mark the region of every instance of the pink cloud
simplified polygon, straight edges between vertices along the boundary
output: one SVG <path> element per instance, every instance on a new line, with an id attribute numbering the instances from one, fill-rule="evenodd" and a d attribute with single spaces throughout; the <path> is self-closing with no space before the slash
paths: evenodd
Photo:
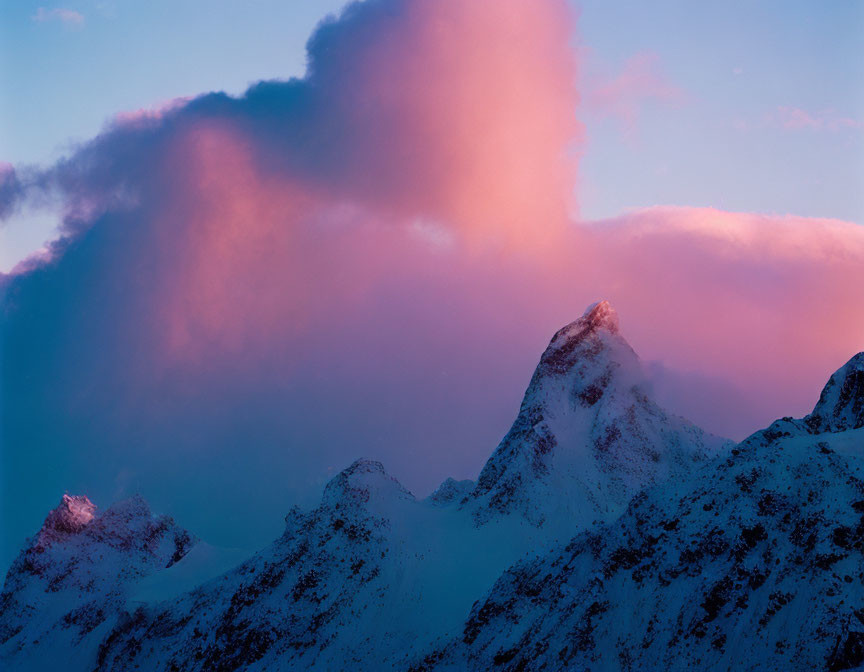
<path id="1" fill-rule="evenodd" d="M 720 391 L 724 401 L 709 409 L 714 430 L 733 431 L 742 405 L 753 430 L 779 416 L 806 412 L 829 373 L 864 345 L 864 231 L 853 223 L 690 208 L 651 208 L 599 223 L 569 220 L 576 167 L 571 148 L 580 140 L 568 3 L 519 0 L 478 3 L 455 0 L 366 0 L 322 26 L 310 42 L 308 78 L 260 83 L 238 99 L 215 93 L 116 120 L 96 139 L 33 180 L 28 188 L 57 191 L 67 207 L 65 235 L 45 258 L 0 279 L 5 382 L 17 394 L 4 396 L 4 447 L 18 455 L 38 455 L 30 473 L 14 473 L 4 496 L 18 508 L 39 511 L 34 499 L 71 481 L 110 485 L 121 470 L 144 489 L 179 492 L 190 502 L 208 501 L 213 520 L 255 520 L 255 502 L 265 512 L 310 486 L 325 468 L 364 454 L 380 458 L 410 487 L 422 492 L 447 475 L 473 475 L 511 420 L 532 369 L 551 334 L 598 298 L 609 298 L 620 312 L 623 331 L 646 361 L 662 361 L 673 405 L 696 386 Z M 626 120 L 633 100 L 677 98 L 649 57 L 639 57 L 602 90 L 599 99 Z M 10 205 L 25 187 L 7 177 Z M 63 467 L 45 472 L 55 450 Z M 213 496 L 239 487 L 244 497 Z"/>
<path id="2" fill-rule="evenodd" d="M 587 105 L 601 114 L 617 118 L 628 127 L 633 127 L 643 106 L 650 101 L 676 105 L 683 103 L 687 97 L 684 91 L 672 83 L 662 71 L 659 56 L 652 52 L 640 52 L 627 59 L 618 73 L 613 76 L 599 77 L 594 81 L 589 81 L 586 96 Z"/>
<path id="3" fill-rule="evenodd" d="M 634 343 L 646 357 L 661 359 L 678 370 L 695 371 L 728 381 L 759 400 L 755 401 L 766 417 L 803 413 L 813 404 L 825 377 L 864 345 L 864 226 L 835 220 L 729 212 L 692 208 L 651 208 L 593 226 L 598 253 L 607 261 L 596 277 L 635 324 Z"/>
<path id="4" fill-rule="evenodd" d="M 832 110 L 824 110 L 817 113 L 812 113 L 799 108 L 779 106 L 775 114 L 768 117 L 771 122 L 787 130 L 831 131 L 835 132 L 848 129 L 864 129 L 864 121 L 840 115 Z"/>
<path id="5" fill-rule="evenodd" d="M 282 101 L 303 92 L 304 82 L 266 84 L 242 98 L 204 97 L 118 117 L 103 135 L 58 169 L 57 181 L 70 200 L 67 230 L 72 241 L 107 215 L 132 219 L 135 243 L 90 262 L 121 270 L 147 264 L 150 282 L 126 298 L 144 320 L 144 377 L 177 366 L 266 359 L 286 344 L 331 327 L 360 306 L 396 296 L 395 306 L 411 300 L 432 314 L 450 305 L 465 333 L 472 333 L 472 322 L 501 323 L 499 312 L 515 311 L 529 327 L 507 328 L 513 343 L 532 342 L 602 295 L 616 303 L 647 358 L 765 393 L 765 420 L 782 406 L 797 410 L 827 372 L 860 345 L 861 313 L 841 308 L 862 300 L 864 253 L 860 228 L 844 222 L 688 208 L 654 208 L 604 222 L 578 225 L 567 219 L 569 186 L 575 179 L 575 165 L 566 152 L 581 131 L 573 117 L 575 64 L 569 59 L 569 15 L 565 4 L 549 3 L 542 13 L 528 0 L 504 0 L 494 9 L 450 0 L 402 4 L 400 12 L 378 12 L 379 5 L 355 5 L 339 20 L 325 25 L 310 44 L 310 95 L 297 112 Z M 675 100 L 682 94 L 657 74 L 656 57 L 642 53 L 596 95 L 614 108 L 635 97 Z M 398 318 L 379 314 L 376 329 Z M 446 297 L 441 288 L 457 285 L 457 295 Z M 303 143 L 279 145 L 295 133 Z M 821 319 L 801 322 L 801 311 Z M 806 384 L 787 379 L 792 369 Z M 789 370 L 790 358 L 805 362 Z"/>
<path id="6" fill-rule="evenodd" d="M 459 229 L 464 235 L 499 239 L 502 244 L 527 244 L 560 226 L 571 205 L 566 195 L 575 180 L 575 161 L 567 151 L 582 131 L 576 119 L 576 62 L 567 42 L 574 25 L 567 3 L 502 0 L 494 6 L 450 0 L 422 0 L 401 4 L 397 15 L 383 19 L 371 31 L 356 31 L 341 44 L 338 59 L 322 54 L 311 72 L 339 92 L 328 120 L 339 128 L 356 129 L 355 151 L 344 154 L 342 169 L 354 194 L 359 189 L 390 211 L 429 214 Z M 318 41 L 334 38 L 361 15 L 359 7 L 336 24 L 322 28 Z"/>
<path id="7" fill-rule="evenodd" d="M 47 9 L 43 7 L 39 7 L 36 12 L 31 18 L 34 22 L 41 23 L 52 21 L 58 21 L 69 27 L 82 27 L 86 18 L 79 12 L 74 10 L 63 8 L 59 8 Z"/>
<path id="8" fill-rule="evenodd" d="M 189 102 L 193 97 L 179 97 L 152 105 L 146 108 L 124 111 L 118 113 L 112 118 L 112 123 L 121 126 L 131 126 L 151 124 L 159 122 L 167 115 L 179 109 Z"/>

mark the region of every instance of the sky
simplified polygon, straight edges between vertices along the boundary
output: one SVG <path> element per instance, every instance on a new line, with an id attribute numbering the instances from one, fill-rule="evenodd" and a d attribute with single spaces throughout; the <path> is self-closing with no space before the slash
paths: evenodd
<path id="1" fill-rule="evenodd" d="M 446 477 L 473 478 L 514 418 L 530 374 L 550 336 L 598 298 L 608 298 L 619 312 L 623 332 L 646 363 L 646 383 L 662 403 L 719 434 L 740 438 L 781 416 L 806 414 L 831 372 L 864 346 L 864 121 L 861 2 L 628 3 L 509 0 L 478 4 L 447 0 L 369 0 L 354 4 L 252 1 L 245 3 L 87 3 L 60 5 L 14 2 L 0 6 L 0 272 L 0 468 L 4 564 L 64 491 L 89 494 L 100 507 L 136 491 L 212 543 L 254 548 L 273 537 L 290 505 L 314 503 L 324 482 L 358 456 L 377 458 L 412 491 L 424 496 Z"/>
<path id="2" fill-rule="evenodd" d="M 580 186 L 581 215 L 589 220 L 614 216 L 626 209 L 668 204 L 717 207 L 727 210 L 829 217 L 864 223 L 864 86 L 864 61 L 859 50 L 864 26 L 864 2 L 844 0 L 827 5 L 809 0 L 687 3 L 668 0 L 656 3 L 586 0 L 573 4 L 580 15 L 572 46 L 581 51 L 583 81 L 602 95 L 583 95 L 579 117 L 589 126 L 582 152 Z M 51 5 L 15 0 L 0 7 L 0 161 L 16 164 L 48 164 L 98 132 L 118 112 L 152 107 L 178 97 L 214 90 L 240 95 L 254 81 L 303 75 L 306 41 L 317 22 L 342 7 L 344 0 L 253 0 L 243 3 L 219 0 L 202 5 L 188 0 L 139 3 L 113 0 Z M 52 236 L 59 217 L 53 212 L 26 212 L 0 231 L 0 270 L 8 270 Z M 628 75 L 645 80 L 619 101 L 603 100 L 604 83 L 626 83 Z"/>

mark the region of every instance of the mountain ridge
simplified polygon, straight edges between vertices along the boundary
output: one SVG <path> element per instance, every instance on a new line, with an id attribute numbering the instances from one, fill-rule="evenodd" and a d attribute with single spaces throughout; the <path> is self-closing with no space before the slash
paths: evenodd
<path id="1" fill-rule="evenodd" d="M 735 447 L 664 411 L 650 399 L 638 357 L 620 334 L 619 317 L 607 302 L 598 302 L 553 336 L 532 377 L 513 425 L 475 481 L 446 480 L 428 497 L 419 501 L 375 460 L 359 459 L 329 480 L 315 509 L 288 511 L 283 534 L 258 553 L 188 589 L 151 600 L 140 587 L 152 578 L 180 576 L 207 547 L 166 517 L 155 517 L 139 496 L 100 511 L 86 497 L 65 495 L 8 573 L 0 601 L 0 661 L 9 670 L 53 669 L 74 651 L 74 670 L 398 670 L 552 670 L 588 666 L 592 669 L 676 669 L 679 660 L 704 669 L 724 669 L 737 653 L 725 622 L 748 623 L 758 633 L 790 632 L 774 658 L 756 656 L 755 639 L 744 639 L 754 660 L 792 666 L 821 662 L 841 671 L 864 647 L 842 598 L 864 599 L 846 578 L 860 557 L 864 526 L 864 487 L 856 462 L 861 451 L 862 352 L 831 376 L 812 414 L 799 420 L 783 418 Z M 797 635 L 783 619 L 819 596 L 835 610 L 818 612 L 821 630 Z M 806 572 L 822 578 L 812 581 L 812 595 L 790 587 L 788 575 L 805 584 Z M 807 637 L 819 639 L 813 655 L 800 652 Z M 42 560 L 44 577 L 28 570 L 33 557 Z M 68 582 L 70 590 L 59 597 L 51 581 Z"/>
<path id="2" fill-rule="evenodd" d="M 848 419 L 849 397 L 833 391 L 843 388 L 863 357 L 860 353 L 831 377 L 813 414 L 799 420 L 786 417 L 759 431 L 697 473 L 692 482 L 660 484 L 636 496 L 618 521 L 577 536 L 568 544 L 508 568 L 484 600 L 475 605 L 460 635 L 417 661 L 411 670 L 611 670 L 667 669 L 674 670 L 857 669 L 864 664 L 864 510 L 864 428 L 830 423 L 828 432 L 811 417 Z M 855 382 L 851 408 L 856 408 L 863 392 Z"/>

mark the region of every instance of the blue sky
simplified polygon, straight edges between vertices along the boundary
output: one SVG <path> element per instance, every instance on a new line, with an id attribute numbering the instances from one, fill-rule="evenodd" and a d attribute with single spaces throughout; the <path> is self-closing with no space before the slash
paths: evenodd
<path id="1" fill-rule="evenodd" d="M 864 56 L 864 3 L 852 0 L 689 3 L 675 0 L 653 3 L 580 1 L 579 34 L 573 47 L 582 50 L 583 106 L 579 114 L 587 126 L 578 190 L 583 218 L 611 217 L 626 209 L 661 204 L 712 206 L 729 210 L 831 217 L 864 223 Z M 152 106 L 175 97 L 216 90 L 240 94 L 251 81 L 302 75 L 305 64 L 304 43 L 318 20 L 342 7 L 342 0 L 269 0 L 193 2 L 72 1 L 58 5 L 15 0 L 0 5 L 0 161 L 16 164 L 48 164 L 98 132 L 105 121 L 117 112 Z M 634 116 L 626 119 L 592 103 L 590 87 L 615 78 L 639 55 L 651 61 L 651 74 L 679 95 L 663 97 L 644 91 L 623 102 Z M 23 213 L 0 230 L 0 270 L 6 270 L 49 237 L 55 220 L 50 212 Z"/>

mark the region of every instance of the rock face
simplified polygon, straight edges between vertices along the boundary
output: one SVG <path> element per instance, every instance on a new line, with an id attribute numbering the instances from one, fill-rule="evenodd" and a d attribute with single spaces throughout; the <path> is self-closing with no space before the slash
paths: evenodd
<path id="1" fill-rule="evenodd" d="M 682 418 L 668 415 L 649 398 L 645 388 L 645 377 L 637 355 L 620 334 L 617 314 L 605 300 L 589 307 L 582 317 L 557 332 L 541 359 L 526 392 L 516 421 L 483 469 L 466 506 L 480 525 L 502 515 L 518 515 L 537 527 L 562 525 L 569 535 L 595 522 L 612 520 L 622 513 L 633 495 L 644 488 L 670 478 L 680 478 L 731 443 L 708 434 Z"/>
<path id="2" fill-rule="evenodd" d="M 566 546 L 506 571 L 486 598 L 475 606 L 460 636 L 417 663 L 415 669 L 458 670 L 844 670 L 864 667 L 864 432 L 858 415 L 864 396 L 859 376 L 862 354 L 832 376 L 813 414 L 802 420 L 782 419 L 747 439 L 727 456 L 715 459 L 686 482 L 669 482 L 638 495 L 618 522 L 581 535 Z"/>
<path id="3" fill-rule="evenodd" d="M 137 497 L 118 503 L 99 515 L 88 497 L 63 495 L 60 504 L 48 514 L 42 527 L 9 569 L 0 597 L 0 663 L 3 670 L 38 670 L 42 669 L 91 670 L 95 665 L 95 651 L 100 640 L 114 625 L 118 615 L 126 609 L 126 596 L 139 579 L 179 561 L 195 543 L 195 539 L 167 517 L 155 518 L 143 500 Z"/>

